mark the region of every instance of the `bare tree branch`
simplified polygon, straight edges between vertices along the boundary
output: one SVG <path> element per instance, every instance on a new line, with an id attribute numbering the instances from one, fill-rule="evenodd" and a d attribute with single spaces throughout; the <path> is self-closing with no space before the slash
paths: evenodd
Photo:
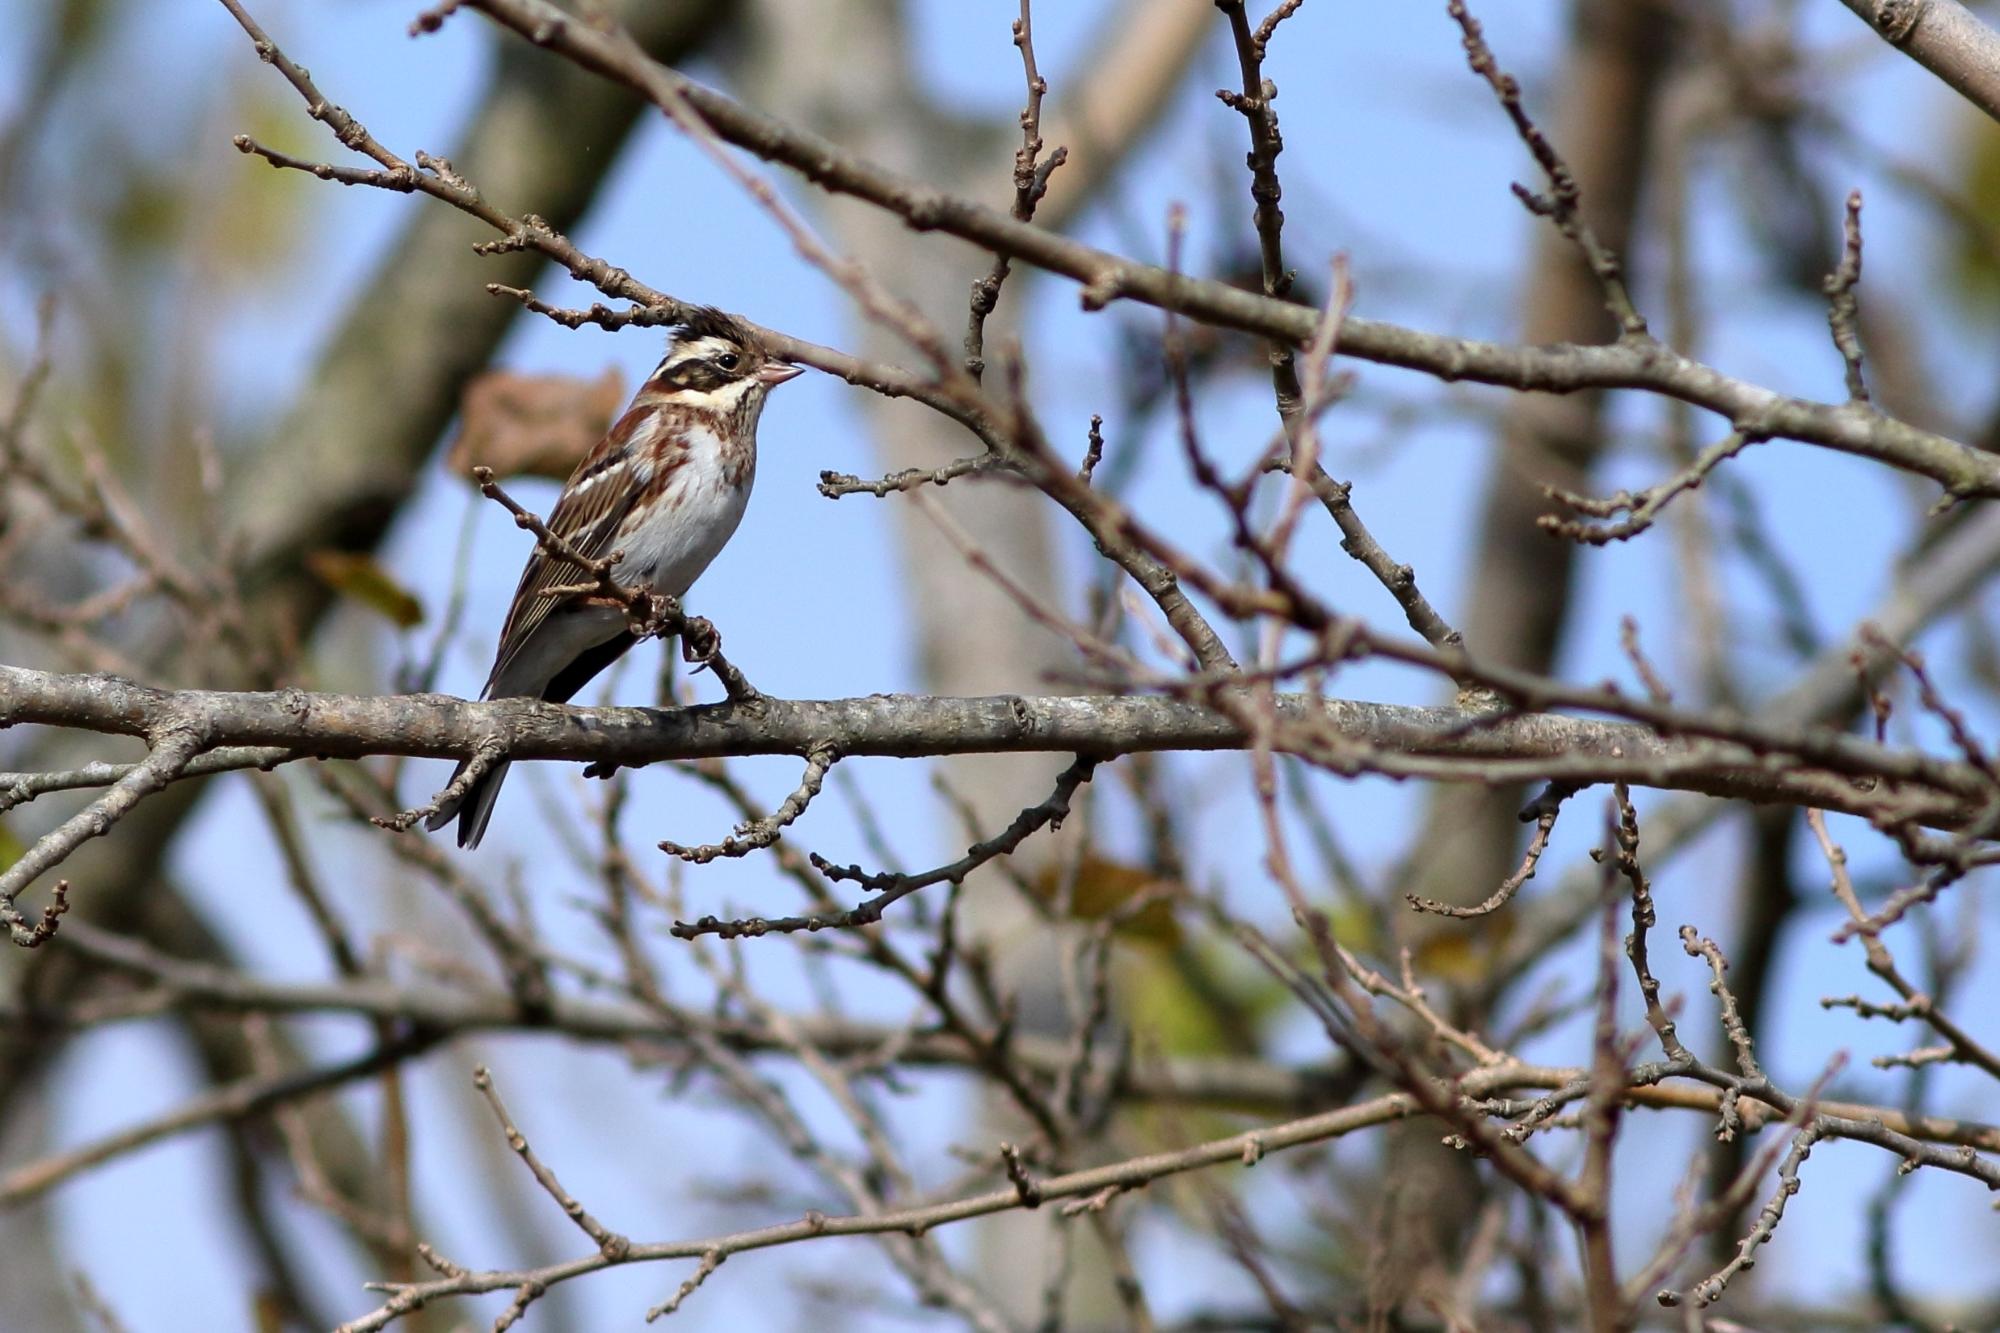
<path id="1" fill-rule="evenodd" d="M 289 691 L 239 693 L 161 690 L 112 677 L 72 676 L 0 666 L 0 725 L 35 723 L 125 735 L 176 724 L 196 728 L 208 745 L 289 749 L 296 757 L 357 758 L 376 753 L 466 759 L 497 739 L 512 759 L 559 759 L 632 768 L 664 760 L 768 754 L 808 755 L 829 747 L 846 757 L 906 757 L 977 753 L 1066 752 L 1101 758 L 1164 749 L 1239 749 L 1253 742 L 1245 725 L 1208 707 L 1166 698 L 1100 696 L 964 699 L 901 695 L 815 701 L 761 698 L 751 705 L 724 703 L 671 711 L 630 708 L 577 708 L 524 700 L 473 702 L 432 695 L 352 696 Z M 1318 756 L 1331 744 L 1355 746 L 1346 758 L 1351 769 L 1486 781 L 1501 771 L 1581 783 L 1615 780 L 1915 820 L 1944 827 L 1973 820 L 1990 797 L 1989 780 L 1977 768 L 1815 729 L 1707 723 L 1718 739 L 1673 739 L 1672 729 L 1597 722 L 1553 714 L 1497 715 L 1285 695 L 1276 701 L 1281 749 Z M 1850 783 L 1753 750 L 1751 746 L 1791 751 L 1856 775 L 1897 779 L 1897 789 Z M 1632 701 L 1630 712 L 1652 716 L 1657 708 Z"/>
<path id="2" fill-rule="evenodd" d="M 2000 121 L 2000 37 L 1957 0 L 1841 0 L 1891 45 L 1917 61 L 1990 117 Z"/>
<path id="3" fill-rule="evenodd" d="M 543 0 L 470 0 L 475 6 L 531 41 L 555 50 L 646 95 L 663 108 L 683 100 L 725 141 L 792 168 L 823 189 L 854 196 L 899 215 L 918 231 L 942 231 L 1084 283 L 1084 301 L 1094 309 L 1117 299 L 1135 299 L 1219 327 L 1236 329 L 1299 346 L 1312 339 L 1314 312 L 1213 280 L 1200 280 L 1125 259 L 899 177 L 808 132 L 767 118 L 646 58 L 626 37 L 579 24 Z M 1564 393 L 1593 388 L 1642 388 L 1715 411 L 1746 432 L 1810 443 L 1871 459 L 1933 479 L 1952 497 L 2000 496 L 2000 461 L 1942 436 L 1848 404 L 1820 403 L 1774 393 L 1681 356 L 1648 336 L 1609 345 L 1514 346 L 1429 334 L 1352 316 L 1341 327 L 1341 350 L 1351 355 L 1436 375 L 1540 392 Z"/>

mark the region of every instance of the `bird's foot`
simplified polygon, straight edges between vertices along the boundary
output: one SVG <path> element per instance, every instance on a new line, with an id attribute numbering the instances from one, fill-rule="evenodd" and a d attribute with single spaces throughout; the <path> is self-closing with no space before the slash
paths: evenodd
<path id="1" fill-rule="evenodd" d="M 710 665 L 721 652 L 721 639 L 719 633 L 710 621 L 703 617 L 687 616 L 681 629 L 683 661 L 698 667 Z"/>

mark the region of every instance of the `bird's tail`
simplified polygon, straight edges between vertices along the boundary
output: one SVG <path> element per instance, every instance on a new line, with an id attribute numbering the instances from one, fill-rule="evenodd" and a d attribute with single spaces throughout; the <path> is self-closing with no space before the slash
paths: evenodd
<path id="1" fill-rule="evenodd" d="M 444 804 L 426 820 L 426 829 L 435 832 L 456 817 L 458 821 L 457 842 L 461 848 L 476 848 L 484 834 L 511 761 L 501 760 L 475 781 L 462 796 Z M 470 761 L 460 762 L 451 777 L 454 782 L 462 775 Z"/>
<path id="2" fill-rule="evenodd" d="M 614 613 L 601 620 L 562 612 L 554 619 L 544 621 L 538 634 L 550 633 L 552 626 L 560 627 L 557 641 L 529 651 L 504 649 L 481 695 L 482 700 L 528 698 L 566 704 L 585 684 L 640 640 L 626 627 L 622 613 Z M 476 848 L 485 832 L 510 763 L 503 759 L 474 781 L 460 798 L 444 803 L 426 821 L 427 830 L 435 832 L 457 818 L 457 843 L 462 848 Z M 470 760 L 459 763 L 452 776 L 455 782 L 465 773 Z M 551 660 L 565 663 L 550 677 L 546 675 Z M 593 642 L 594 632 L 608 636 Z"/>

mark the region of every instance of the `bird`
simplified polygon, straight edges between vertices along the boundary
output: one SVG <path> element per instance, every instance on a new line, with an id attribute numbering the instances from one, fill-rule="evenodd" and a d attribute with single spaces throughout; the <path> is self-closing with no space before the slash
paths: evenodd
<path id="1" fill-rule="evenodd" d="M 757 425 L 769 390 L 802 374 L 802 368 L 772 356 L 748 326 L 725 312 L 706 306 L 690 308 L 677 323 L 666 352 L 623 413 L 569 476 L 547 521 L 549 530 L 585 559 L 600 560 L 622 551 L 612 575 L 627 586 L 681 599 L 722 550 L 743 517 L 755 478 Z M 480 698 L 534 698 L 563 704 L 640 640 L 623 605 L 577 588 L 589 579 L 573 562 L 552 555 L 538 544 L 528 559 L 504 621 L 496 656 Z M 435 832 L 456 818 L 459 847 L 478 847 L 510 764 L 504 758 L 429 815 L 425 828 Z M 454 785 L 471 762 L 468 758 L 453 772 Z"/>

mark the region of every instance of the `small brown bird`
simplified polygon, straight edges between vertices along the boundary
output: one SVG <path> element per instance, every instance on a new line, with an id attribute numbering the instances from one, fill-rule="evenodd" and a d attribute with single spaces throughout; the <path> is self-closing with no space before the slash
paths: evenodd
<path id="1" fill-rule="evenodd" d="M 755 476 L 757 423 L 769 390 L 803 373 L 799 367 L 771 358 L 743 324 L 719 310 L 698 307 L 679 327 L 664 358 L 638 391 L 631 405 L 569 477 L 548 521 L 549 529 L 587 559 L 624 552 L 613 575 L 626 585 L 681 598 L 731 538 L 745 510 Z M 582 583 L 582 571 L 538 548 L 530 555 L 504 623 L 495 662 L 481 698 L 523 697 L 564 703 L 638 641 L 623 607 L 583 592 L 549 592 Z M 509 765 L 503 760 L 426 820 L 434 832 L 456 817 L 460 847 L 479 845 Z"/>

